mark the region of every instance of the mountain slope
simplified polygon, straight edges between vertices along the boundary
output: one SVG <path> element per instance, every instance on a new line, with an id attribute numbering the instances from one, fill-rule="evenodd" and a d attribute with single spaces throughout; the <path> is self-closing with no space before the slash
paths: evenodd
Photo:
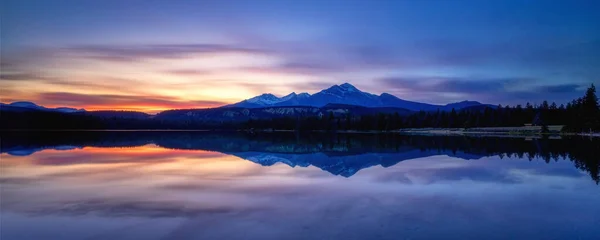
<path id="1" fill-rule="evenodd" d="M 404 100 L 396 97 L 396 96 L 387 93 L 383 93 L 379 96 L 379 100 L 380 100 L 382 105 L 387 106 L 401 106 L 406 109 L 408 109 L 414 111 L 433 111 L 444 107 L 430 104 L 415 102 Z"/>
<path id="2" fill-rule="evenodd" d="M 378 100 L 378 96 L 369 93 L 363 92 L 359 90 L 350 84 L 346 83 L 341 85 L 335 85 L 327 89 L 321 91 L 307 98 L 306 103 L 307 105 L 320 107 L 331 103 L 335 103 L 353 105 L 369 107 L 381 107 L 380 101 Z"/>

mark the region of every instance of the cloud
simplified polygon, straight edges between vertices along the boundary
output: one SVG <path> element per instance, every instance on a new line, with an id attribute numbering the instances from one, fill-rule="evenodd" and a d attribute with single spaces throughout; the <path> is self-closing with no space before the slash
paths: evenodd
<path id="1" fill-rule="evenodd" d="M 28 209 L 16 210 L 22 212 L 36 216 L 54 215 L 65 216 L 72 216 L 87 215 L 91 214 L 106 217 L 134 217 L 157 218 L 191 217 L 206 214 L 223 214 L 233 212 L 239 213 L 242 212 L 259 210 L 254 208 L 230 206 L 199 206 L 187 204 L 183 202 L 169 201 L 132 201 L 113 199 L 88 199 L 90 200 L 71 201 L 59 202 L 51 205 L 41 206 L 29 206 L 33 208 Z"/>
<path id="2" fill-rule="evenodd" d="M 0 80 L 29 82 L 37 82 L 55 85 L 83 88 L 89 88 L 97 90 L 101 89 L 104 90 L 114 90 L 115 87 L 106 84 L 111 82 L 118 83 L 131 82 L 135 80 L 118 77 L 100 76 L 102 77 L 97 76 L 79 77 L 68 78 L 55 76 L 51 74 L 39 72 L 16 72 L 12 73 L 2 72 L 0 75 Z"/>
<path id="3" fill-rule="evenodd" d="M 508 65 L 522 69 L 525 67 L 529 68 L 533 67 L 548 70 L 553 67 L 557 67 L 570 69 L 574 68 L 597 66 L 600 62 L 600 40 L 594 40 L 575 43 L 565 43 L 549 41 L 540 41 L 543 39 L 530 39 L 518 41 L 495 41 L 491 43 L 452 40 L 448 39 L 429 39 L 400 46 L 409 57 L 413 57 L 418 56 L 418 59 L 422 59 L 424 64 L 430 66 L 440 66 L 444 67 L 451 66 L 472 67 L 484 65 L 489 65 L 504 66 Z"/>
<path id="4" fill-rule="evenodd" d="M 393 172 L 391 173 L 384 173 L 377 176 L 376 175 L 376 180 L 380 182 L 395 182 L 408 185 L 413 184 L 413 181 L 403 173 Z"/>
<path id="5" fill-rule="evenodd" d="M 103 164 L 126 163 L 162 163 L 175 161 L 174 156 L 183 156 L 195 159 L 210 159 L 219 157 L 223 155 L 222 153 L 204 152 L 198 152 L 182 150 L 178 151 L 173 150 L 158 152 L 128 152 L 129 148 L 142 146 L 153 142 L 149 139 L 145 139 L 134 142 L 133 141 L 120 143 L 120 147 L 105 148 L 100 149 L 103 151 L 89 152 L 71 152 L 69 156 L 61 155 L 43 155 L 33 161 L 37 164 L 42 165 L 63 165 L 86 164 Z"/>
<path id="6" fill-rule="evenodd" d="M 345 66 L 341 65 L 337 65 L 333 63 L 319 63 L 308 60 L 309 61 L 298 61 L 294 60 L 275 65 L 267 66 L 258 66 L 246 67 L 239 70 L 256 73 L 280 74 L 297 75 L 313 75 L 317 76 L 329 74 L 343 72 L 349 69 Z"/>
<path id="7" fill-rule="evenodd" d="M 409 100 L 443 104 L 450 102 L 466 100 L 487 101 L 494 104 L 512 104 L 530 101 L 540 101 L 545 98 L 551 101 L 566 102 L 580 95 L 581 84 L 599 81 L 600 72 L 592 67 L 599 60 L 592 55 L 600 49 L 600 41 L 592 41 L 576 44 L 539 43 L 538 46 L 529 41 L 518 44 L 513 42 L 475 43 L 466 40 L 430 39 L 400 41 L 396 44 L 388 44 L 367 38 L 349 38 L 342 42 L 329 40 L 315 41 L 288 41 L 258 37 L 248 41 L 237 39 L 239 43 L 175 44 L 116 45 L 79 45 L 55 48 L 54 52 L 63 52 L 67 55 L 52 55 L 71 61 L 79 57 L 125 62 L 153 59 L 176 59 L 203 54 L 237 53 L 269 55 L 269 61 L 255 64 L 252 57 L 246 62 L 227 68 L 227 64 L 220 70 L 202 68 L 197 66 L 172 66 L 170 70 L 160 69 L 164 66 L 144 70 L 150 72 L 156 71 L 188 78 L 208 76 L 212 79 L 228 79 L 227 83 L 221 80 L 216 83 L 201 83 L 203 87 L 213 84 L 217 87 L 242 86 L 255 95 L 266 91 L 284 94 L 291 91 L 318 91 L 331 85 L 347 81 L 363 86 L 370 91 L 387 92 Z M 62 76 L 54 79 L 25 72 L 3 73 L 2 80 L 26 80 L 32 76 L 38 77 L 30 80 L 57 85 L 87 85 L 87 89 L 99 88 L 108 92 L 112 89 L 127 90 L 126 94 L 143 96 L 145 93 L 131 92 L 133 88 L 117 88 L 101 80 L 98 85 L 88 78 L 77 81 L 67 81 L 73 76 Z M 454 77 L 427 76 L 423 77 L 396 77 L 392 74 L 429 74 L 428 70 L 442 68 Z M 277 77 L 288 77 L 294 81 L 300 79 L 306 81 L 331 80 L 324 85 L 287 83 L 283 80 L 275 81 Z M 503 77 L 497 74 L 496 66 L 500 69 L 511 69 L 516 77 Z M 469 77 L 470 72 L 484 72 L 491 68 L 495 71 L 482 78 Z M 119 64 L 127 73 L 141 71 L 127 64 Z M 380 78 L 385 73 L 393 76 L 379 81 L 380 86 L 369 83 L 373 79 Z M 249 78 L 245 78 L 244 73 L 258 73 L 261 83 Z M 184 88 L 175 82 L 168 85 L 175 91 Z M 41 58 L 38 54 L 28 57 Z M 228 76 L 231 72 L 235 72 L 234 77 Z M 183 83 L 189 88 L 190 83 Z"/>
<path id="8" fill-rule="evenodd" d="M 577 69 L 586 73 L 595 72 L 588 67 L 600 64 L 600 59 L 592 53 L 600 53 L 599 41 L 593 41 L 580 44 L 561 45 L 551 44 L 541 44 L 533 42 L 501 42 L 487 43 L 442 39 L 427 39 L 414 42 L 403 42 L 392 45 L 366 39 L 358 38 L 356 39 L 347 39 L 343 42 L 277 42 L 262 40 L 271 44 L 267 47 L 269 52 L 282 58 L 284 62 L 264 70 L 316 75 L 354 71 L 387 70 L 411 70 L 453 67 L 464 69 L 486 66 L 501 67 L 508 66 L 519 71 L 528 68 L 535 68 L 547 72 L 551 66 L 554 70 L 558 66 L 561 71 L 572 72 Z M 261 45 L 260 40 L 254 44 Z M 600 73 L 595 71 L 596 75 Z"/>
<path id="9" fill-rule="evenodd" d="M 488 182 L 508 184 L 512 184 L 521 183 L 522 180 L 501 169 L 488 169 L 484 167 L 468 166 L 462 166 L 464 167 L 447 168 L 423 170 L 420 170 L 413 174 L 429 175 L 428 180 L 432 183 L 443 181 L 458 181 L 464 179 L 468 179 L 473 181 L 482 182 Z"/>
<path id="10" fill-rule="evenodd" d="M 116 154 L 90 153 L 85 153 L 73 152 L 69 155 L 55 155 L 43 156 L 36 158 L 34 162 L 39 165 L 63 165 L 86 164 L 103 164 L 126 163 L 131 163 L 142 162 L 147 163 L 168 162 L 173 161 L 167 157 L 172 156 L 172 153 L 164 153 L 142 154 L 144 153 L 136 154 L 132 154 L 120 156 Z M 127 151 L 119 148 L 113 148 L 114 153 Z"/>
<path id="11" fill-rule="evenodd" d="M 294 61 L 289 61 L 275 67 L 276 69 L 289 72 L 296 73 L 307 73 L 320 74 L 336 72 L 342 71 L 346 69 L 346 67 L 341 65 L 337 65 L 332 63 L 322 63 L 314 62 L 306 61 L 308 62 Z"/>
<path id="12" fill-rule="evenodd" d="M 505 86 L 522 82 L 531 81 L 531 79 L 525 78 L 492 78 L 488 79 L 484 78 L 474 78 L 472 79 L 456 77 L 399 77 L 385 78 L 378 80 L 387 87 L 395 88 L 408 89 L 412 91 L 430 91 L 437 92 L 441 91 L 446 92 L 494 92 L 505 88 Z"/>
<path id="13" fill-rule="evenodd" d="M 164 71 L 169 74 L 184 76 L 204 76 L 212 74 L 213 72 L 209 70 L 205 69 L 173 69 L 175 70 L 172 70 Z"/>
<path id="14" fill-rule="evenodd" d="M 333 74 L 337 74 L 351 72 L 367 72 L 373 70 L 409 68 L 413 66 L 410 60 L 403 59 L 392 46 L 371 42 L 364 42 L 348 40 L 348 43 L 341 43 L 324 41 L 320 42 L 310 41 L 277 41 L 270 39 L 256 39 L 253 43 L 257 46 L 261 46 L 270 54 L 279 58 L 280 62 L 266 66 L 251 66 L 242 70 L 257 72 L 268 73 L 320 76 L 329 76 Z"/>
<path id="15" fill-rule="evenodd" d="M 341 84 L 338 82 L 316 81 L 308 81 L 310 82 L 294 83 L 290 84 L 292 89 L 302 89 L 312 94 L 327 88 L 332 87 L 330 86 L 337 84 Z"/>
<path id="16" fill-rule="evenodd" d="M 227 104 L 225 102 L 205 100 L 188 101 L 184 101 L 163 97 L 152 96 L 134 95 L 97 94 L 83 94 L 63 92 L 43 92 L 36 95 L 39 101 L 53 105 L 72 106 L 153 106 L 175 108 L 201 108 L 221 106 Z"/>
<path id="17" fill-rule="evenodd" d="M 153 45 L 84 45 L 67 47 L 60 49 L 69 53 L 73 53 L 83 57 L 112 61 L 136 61 L 145 59 L 160 58 L 166 59 L 177 58 L 181 58 L 192 55 L 199 54 L 230 53 L 265 54 L 269 54 L 268 50 L 241 45 L 215 44 L 157 44 Z"/>
<path id="18" fill-rule="evenodd" d="M 283 51 L 281 55 L 285 61 L 284 63 L 274 67 L 281 71 L 298 73 L 319 75 L 335 73 L 354 72 L 388 69 L 407 69 L 416 65 L 410 61 L 401 57 L 402 55 L 397 54 L 394 48 L 371 43 L 364 44 L 360 43 L 359 44 L 337 45 L 331 44 L 327 44 L 308 46 L 301 52 L 293 52 Z"/>
<path id="19" fill-rule="evenodd" d="M 418 93 L 423 99 L 434 98 L 448 102 L 464 100 L 474 100 L 487 102 L 496 104 L 498 103 L 523 104 L 528 101 L 541 101 L 545 100 L 561 102 L 566 102 L 583 94 L 583 89 L 586 87 L 578 84 L 539 84 L 543 80 L 527 77 L 486 78 L 451 77 L 423 76 L 425 77 L 398 77 L 382 78 L 378 80 L 391 94 L 398 93 L 398 95 L 409 93 Z"/>
<path id="20" fill-rule="evenodd" d="M 3 71 L 3 72 L 0 73 L 0 80 L 16 81 L 29 80 L 33 80 L 39 78 L 39 76 L 35 74 L 20 72 L 12 73 Z"/>
<path id="21" fill-rule="evenodd" d="M 533 174 L 547 176 L 554 176 L 563 177 L 578 178 L 586 175 L 586 174 L 575 168 L 565 168 L 550 166 L 546 167 L 533 169 L 532 172 Z"/>
<path id="22" fill-rule="evenodd" d="M 398 54 L 396 50 L 393 46 L 387 46 L 383 44 L 371 42 L 372 43 L 360 44 L 346 47 L 341 50 L 347 52 L 351 59 L 363 65 L 396 67 L 395 68 L 403 67 L 409 65 L 409 62 L 404 58 L 402 54 Z"/>
<path id="23" fill-rule="evenodd" d="M 11 184 L 18 185 L 22 185 L 34 183 L 38 181 L 38 179 L 23 177 L 1 177 L 0 180 L 0 184 L 4 184 L 8 185 Z"/>
<path id="24" fill-rule="evenodd" d="M 583 86 L 576 84 L 560 84 L 558 85 L 553 85 L 541 86 L 537 88 L 537 91 L 544 93 L 568 93 L 577 92 L 581 90 Z"/>

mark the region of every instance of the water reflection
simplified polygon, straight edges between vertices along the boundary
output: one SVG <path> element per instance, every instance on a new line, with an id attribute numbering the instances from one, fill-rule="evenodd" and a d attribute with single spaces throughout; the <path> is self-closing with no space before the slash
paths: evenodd
<path id="1" fill-rule="evenodd" d="M 596 183 L 598 176 L 597 141 L 578 138 L 558 140 L 550 139 L 436 137 L 379 135 L 330 135 L 260 134 L 188 132 L 75 132 L 59 135 L 55 133 L 3 134 L 1 144 L 1 239 L 348 239 L 457 239 L 474 238 L 497 239 L 595 239 L 598 234 L 600 192 Z"/>
<path id="2" fill-rule="evenodd" d="M 539 157 L 546 162 L 565 160 L 572 160 L 576 167 L 587 172 L 597 184 L 600 179 L 600 141 L 588 138 L 574 137 L 563 139 L 544 139 L 473 137 L 451 136 L 446 137 L 393 135 L 347 134 L 328 135 L 324 134 L 301 135 L 290 133 L 273 133 L 251 134 L 235 132 L 97 132 L 62 132 L 60 136 L 52 133 L 6 134 L 2 145 L 2 153 L 18 156 L 26 156 L 45 149 L 70 150 L 87 147 L 89 155 L 85 158 L 87 163 L 101 161 L 116 161 L 123 162 L 123 159 L 109 160 L 103 154 L 114 154 L 114 147 L 134 147 L 152 144 L 165 149 L 153 148 L 131 149 L 122 153 L 120 157 L 130 155 L 144 161 L 160 160 L 173 153 L 164 149 L 183 150 L 202 150 L 228 154 L 266 166 L 283 163 L 292 167 L 298 166 L 303 167 L 314 166 L 335 175 L 349 177 L 366 168 L 379 165 L 387 168 L 405 160 L 440 155 L 450 156 L 467 160 L 475 160 L 483 157 L 494 156 L 532 160 Z M 42 164 L 69 164 L 81 162 L 82 156 L 62 156 L 58 159 L 50 157 L 37 160 Z"/>

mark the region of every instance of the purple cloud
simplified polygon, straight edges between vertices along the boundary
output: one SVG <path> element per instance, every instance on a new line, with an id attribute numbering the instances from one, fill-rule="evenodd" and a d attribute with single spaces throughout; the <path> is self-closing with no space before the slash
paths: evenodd
<path id="1" fill-rule="evenodd" d="M 29 73 L 19 72 L 11 73 L 3 72 L 1 73 L 0 74 L 0 80 L 13 81 L 22 81 L 38 79 L 39 77 L 38 75 Z"/>
<path id="2" fill-rule="evenodd" d="M 525 77 L 503 78 L 471 78 L 449 77 L 392 77 L 377 80 L 391 93 L 400 92 L 411 92 L 418 93 L 426 98 L 431 98 L 435 97 L 450 102 L 464 100 L 474 100 L 492 103 L 511 104 L 523 104 L 528 101 L 539 102 L 544 100 L 553 101 L 564 103 L 583 94 L 583 89 L 586 87 L 578 84 L 550 84 L 534 86 L 538 83 L 543 82 L 538 79 Z M 524 85 L 535 85 L 523 90 L 514 90 Z M 444 95 L 453 96 L 459 95 L 459 98 L 453 97 L 444 97 Z"/>
<path id="3" fill-rule="evenodd" d="M 251 47 L 250 46 L 221 44 L 157 44 L 153 45 L 90 45 L 72 46 L 61 49 L 71 53 L 79 54 L 82 56 L 97 59 L 116 61 L 132 61 L 150 58 L 179 58 L 195 54 L 205 54 L 218 53 L 237 52 L 255 54 L 268 54 L 269 50 Z"/>
<path id="4" fill-rule="evenodd" d="M 543 93 L 550 93 L 548 94 L 557 93 L 571 93 L 580 91 L 584 87 L 583 86 L 576 84 L 561 84 L 557 85 L 553 85 L 541 86 L 537 88 L 537 91 Z"/>

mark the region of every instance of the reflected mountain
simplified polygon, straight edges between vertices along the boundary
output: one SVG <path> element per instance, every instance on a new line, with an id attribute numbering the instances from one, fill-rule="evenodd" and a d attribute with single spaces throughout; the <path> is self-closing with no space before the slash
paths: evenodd
<path id="1" fill-rule="evenodd" d="M 391 134 L 311 134 L 304 135 L 290 132 L 266 133 L 224 132 L 140 131 L 90 131 L 86 132 L 3 132 L 0 152 L 18 156 L 29 155 L 46 149 L 65 150 L 87 147 L 119 148 L 140 146 L 151 144 L 170 149 L 201 150 L 214 151 L 236 156 L 266 166 L 282 163 L 294 167 L 303 167 L 314 166 L 335 175 L 350 177 L 363 169 L 375 166 L 390 167 L 402 161 L 438 155 L 444 155 L 469 160 L 474 160 L 491 156 L 525 158 L 532 160 L 540 158 L 549 163 L 563 159 L 573 161 L 576 167 L 589 173 L 593 180 L 598 183 L 600 179 L 600 142 L 596 139 L 577 137 L 564 137 L 560 139 L 540 139 L 458 136 L 415 136 Z"/>

